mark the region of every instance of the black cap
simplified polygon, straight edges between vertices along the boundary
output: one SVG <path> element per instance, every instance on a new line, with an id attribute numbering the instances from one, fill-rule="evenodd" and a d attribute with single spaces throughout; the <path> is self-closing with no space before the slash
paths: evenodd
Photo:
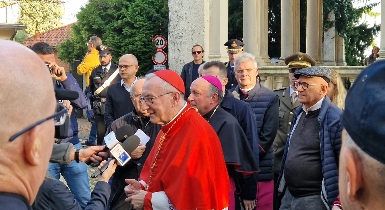
<path id="1" fill-rule="evenodd" d="M 96 48 L 99 52 L 99 56 L 103 57 L 107 55 L 112 53 L 112 48 L 111 48 L 106 45 L 102 45 L 104 44 L 97 46 Z"/>
<path id="2" fill-rule="evenodd" d="M 237 39 L 231 39 L 229 40 L 223 45 L 228 47 L 225 49 L 227 49 L 229 53 L 238 53 L 243 50 L 244 43 L 241 41 Z"/>
<path id="3" fill-rule="evenodd" d="M 384 109 L 385 105 L 385 95 L 384 91 L 385 87 L 385 61 L 377 61 L 364 69 L 357 77 L 347 95 L 345 103 L 345 109 L 341 120 L 344 127 L 357 146 L 367 154 L 385 165 L 385 113 Z"/>

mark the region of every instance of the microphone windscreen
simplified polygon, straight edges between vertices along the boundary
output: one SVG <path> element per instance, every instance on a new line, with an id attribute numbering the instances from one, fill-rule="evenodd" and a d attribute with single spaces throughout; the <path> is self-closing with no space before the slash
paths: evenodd
<path id="1" fill-rule="evenodd" d="M 131 153 L 132 152 L 138 147 L 140 143 L 140 138 L 135 135 L 133 135 L 129 137 L 122 143 L 122 146 L 127 153 Z"/>
<path id="2" fill-rule="evenodd" d="M 55 94 L 56 100 L 75 100 L 79 98 L 79 93 L 75 91 L 66 90 L 62 89 L 55 89 Z"/>
<path id="3" fill-rule="evenodd" d="M 133 132 L 130 126 L 129 125 L 125 125 L 121 127 L 115 131 L 115 136 L 118 141 L 121 141 L 127 138 L 130 134 L 130 133 L 134 133 Z"/>

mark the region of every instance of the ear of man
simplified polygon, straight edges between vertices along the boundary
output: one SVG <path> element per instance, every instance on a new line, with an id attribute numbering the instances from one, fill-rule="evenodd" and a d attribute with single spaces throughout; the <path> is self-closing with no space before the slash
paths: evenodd
<path id="1" fill-rule="evenodd" d="M 39 133 L 42 127 L 41 125 L 37 125 L 29 130 L 23 135 L 21 140 L 23 141 L 25 158 L 27 162 L 31 165 L 35 166 L 40 164 L 41 160 L 41 150 L 42 152 L 44 145 L 43 146 L 43 141 L 44 140 L 40 139 Z M 49 149 L 51 148 L 47 148 L 45 149 Z"/>
<path id="2" fill-rule="evenodd" d="M 347 147 L 343 157 L 345 160 L 347 173 L 346 173 L 347 186 L 347 194 L 349 198 L 352 202 L 354 202 L 360 199 L 361 194 L 364 184 L 363 168 L 361 164 L 361 159 L 358 154 L 358 153 L 354 148 L 348 147 Z"/>

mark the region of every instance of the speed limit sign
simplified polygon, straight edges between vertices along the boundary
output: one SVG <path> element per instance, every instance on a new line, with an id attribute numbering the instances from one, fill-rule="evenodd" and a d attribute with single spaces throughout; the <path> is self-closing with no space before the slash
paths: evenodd
<path id="1" fill-rule="evenodd" d="M 165 37 L 161 35 L 156 35 L 152 40 L 152 42 L 156 45 L 154 46 L 158 49 L 162 49 L 166 48 L 167 44 L 167 41 Z"/>

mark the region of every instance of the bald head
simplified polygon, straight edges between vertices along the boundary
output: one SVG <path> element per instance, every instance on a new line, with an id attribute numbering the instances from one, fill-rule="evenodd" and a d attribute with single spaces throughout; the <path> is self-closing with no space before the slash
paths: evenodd
<path id="1" fill-rule="evenodd" d="M 43 61 L 39 58 L 37 54 L 19 43 L 11 41 L 0 40 L 0 48 L 6 50 L 0 51 L 0 58 L 2 61 L 0 77 L 0 102 L 3 106 L 0 110 L 0 131 L 0 151 L 6 158 L 0 159 L 0 192 L 11 192 L 22 196 L 32 203 L 45 176 L 54 140 L 54 125 L 52 119 L 29 129 L 14 140 L 15 141 L 9 142 L 10 137 L 38 121 L 53 115 L 55 111 L 56 104 L 52 81 L 49 71 Z"/>
<path id="2" fill-rule="evenodd" d="M 119 64 L 121 61 L 129 62 L 135 65 L 138 65 L 138 61 L 135 55 L 131 54 L 127 54 L 123 55 L 119 60 Z"/>

